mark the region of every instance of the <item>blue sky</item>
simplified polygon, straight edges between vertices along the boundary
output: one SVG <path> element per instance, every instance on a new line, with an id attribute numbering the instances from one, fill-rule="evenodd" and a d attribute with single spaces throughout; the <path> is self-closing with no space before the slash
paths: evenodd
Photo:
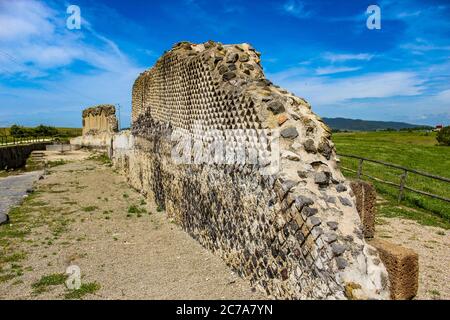
<path id="1" fill-rule="evenodd" d="M 0 0 L 0 126 L 13 124 L 34 125 L 41 123 L 62 126 L 81 126 L 81 110 L 88 106 L 103 103 L 121 104 L 121 127 L 129 127 L 131 106 L 131 86 L 139 73 L 152 66 L 158 57 L 178 41 L 204 42 L 210 39 L 224 43 L 249 43 L 262 53 L 262 61 L 267 77 L 277 84 L 308 100 L 320 116 L 408 122 L 422 124 L 450 124 L 450 1 L 429 0 L 425 1 L 358 1 L 281 0 L 277 1 L 196 0 L 156 1 L 132 0 L 75 1 Z M 366 9 L 371 3 L 381 7 L 381 30 L 369 30 L 366 26 Z M 80 30 L 70 30 L 66 28 L 67 8 L 71 3 L 81 8 L 82 23 Z"/>

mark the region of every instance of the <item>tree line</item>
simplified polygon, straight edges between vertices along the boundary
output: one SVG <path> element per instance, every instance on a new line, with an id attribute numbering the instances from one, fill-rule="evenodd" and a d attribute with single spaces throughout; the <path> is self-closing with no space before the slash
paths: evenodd
<path id="1" fill-rule="evenodd" d="M 10 128 L 9 132 L 11 136 L 18 137 L 38 137 L 47 136 L 45 137 L 55 136 L 59 134 L 59 133 L 57 128 L 51 126 L 41 125 L 38 126 L 33 128 L 16 125 L 12 125 Z"/>
<path id="2" fill-rule="evenodd" d="M 26 127 L 15 124 L 8 128 L 0 128 L 0 137 L 2 136 L 18 138 L 36 138 L 40 137 L 53 138 L 57 138 L 65 140 L 74 137 L 80 136 L 82 133 L 82 128 L 71 128 L 47 126 L 42 124 L 38 126 L 34 127 Z"/>

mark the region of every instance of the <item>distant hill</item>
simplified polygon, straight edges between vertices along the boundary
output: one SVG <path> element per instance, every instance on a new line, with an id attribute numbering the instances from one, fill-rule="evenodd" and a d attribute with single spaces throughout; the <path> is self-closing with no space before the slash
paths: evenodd
<path id="1" fill-rule="evenodd" d="M 345 131 L 343 130 L 354 131 L 371 131 L 391 129 L 399 130 L 402 129 L 417 129 L 421 128 L 426 129 L 432 129 L 432 127 L 428 126 L 410 124 L 401 122 L 381 121 L 373 121 L 356 119 L 338 118 L 322 118 L 325 123 L 334 130 L 338 130 Z"/>

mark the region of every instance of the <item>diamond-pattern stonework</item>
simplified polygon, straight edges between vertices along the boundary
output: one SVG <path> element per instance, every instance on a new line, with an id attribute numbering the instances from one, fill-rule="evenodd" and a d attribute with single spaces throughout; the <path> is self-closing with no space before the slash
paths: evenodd
<path id="1" fill-rule="evenodd" d="M 389 298 L 386 269 L 378 260 L 378 253 L 360 237 L 362 228 L 350 188 L 338 168 L 330 130 L 312 111 L 307 102 L 274 85 L 265 78 L 260 62 L 260 54 L 248 44 L 224 45 L 210 41 L 203 44 L 180 43 L 160 58 L 154 67 L 142 73 L 134 83 L 132 95 L 132 123 L 131 136 L 116 137 L 115 146 L 121 138 L 132 142 L 127 150 L 122 146 L 119 153 L 114 150 L 114 162 L 118 169 L 127 174 L 130 184 L 154 200 L 187 232 L 205 247 L 223 258 L 229 266 L 273 298 L 305 299 Z M 244 153 L 249 159 L 251 149 L 264 161 L 253 163 L 237 161 L 206 163 L 194 155 L 185 162 L 174 162 L 174 147 L 178 142 L 173 140 L 176 135 L 191 138 L 193 144 L 207 150 L 217 141 L 223 142 L 227 151 L 236 151 L 244 146 Z M 272 165 L 274 161 L 269 155 L 276 152 L 271 142 L 278 141 L 280 155 L 278 169 L 270 174 L 262 173 L 261 168 Z"/>

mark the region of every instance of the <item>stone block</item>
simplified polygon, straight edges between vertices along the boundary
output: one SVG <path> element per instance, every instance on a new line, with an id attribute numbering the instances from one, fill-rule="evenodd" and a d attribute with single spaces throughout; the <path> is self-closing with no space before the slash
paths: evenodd
<path id="1" fill-rule="evenodd" d="M 418 254 L 413 250 L 379 239 L 373 239 L 368 243 L 377 249 L 381 259 L 387 270 L 389 275 L 391 299 L 400 300 L 412 299 L 417 294 L 418 288 L 418 277 L 419 273 Z"/>
<path id="2" fill-rule="evenodd" d="M 363 227 L 364 238 L 373 238 L 375 230 L 376 199 L 376 191 L 372 184 L 368 182 L 358 180 L 350 182 L 351 188 L 356 198 L 356 204 L 357 210 L 360 216 Z"/>

